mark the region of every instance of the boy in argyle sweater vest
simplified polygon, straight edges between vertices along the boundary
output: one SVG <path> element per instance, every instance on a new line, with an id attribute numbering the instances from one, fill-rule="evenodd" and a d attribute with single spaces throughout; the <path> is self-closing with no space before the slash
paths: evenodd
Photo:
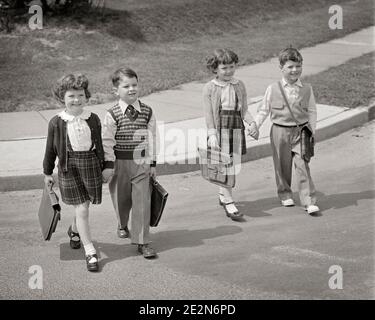
<path id="1" fill-rule="evenodd" d="M 151 107 L 144 104 L 138 99 L 138 76 L 134 71 L 128 68 L 121 68 L 112 75 L 112 81 L 114 92 L 119 98 L 119 102 L 107 111 L 103 124 L 103 137 L 104 161 L 103 182 L 109 182 L 109 189 L 118 220 L 118 226 L 117 233 L 120 238 L 126 238 L 130 236 L 132 243 L 138 245 L 138 251 L 146 258 L 152 258 L 156 256 L 156 252 L 150 245 L 149 233 L 151 200 L 150 176 L 156 177 L 156 154 L 155 150 L 156 134 L 156 120 Z M 130 211 L 132 212 L 131 227 L 131 234 L 128 229 Z"/>
<path id="2" fill-rule="evenodd" d="M 271 119 L 272 124 L 270 136 L 278 195 L 283 206 L 293 206 L 294 202 L 291 189 L 292 169 L 293 161 L 295 168 L 299 194 L 301 204 L 308 213 L 313 215 L 319 212 L 319 208 L 316 204 L 315 188 L 310 173 L 309 163 L 301 156 L 301 129 L 297 126 L 309 125 L 311 131 L 315 134 L 317 114 L 315 100 L 311 85 L 301 82 L 300 78 L 302 71 L 302 63 L 303 59 L 299 51 L 294 48 L 286 48 L 280 52 L 279 56 L 280 68 L 283 76 L 281 80 L 270 85 L 267 89 L 262 102 L 259 106 L 256 118 L 256 122 L 258 130 L 269 114 Z"/>

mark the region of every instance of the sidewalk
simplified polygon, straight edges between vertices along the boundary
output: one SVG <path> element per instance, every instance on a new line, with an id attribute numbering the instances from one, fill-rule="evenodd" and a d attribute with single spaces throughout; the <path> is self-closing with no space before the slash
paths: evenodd
<path id="1" fill-rule="evenodd" d="M 202 115 L 202 92 L 203 82 L 192 82 L 162 92 L 154 93 L 140 99 L 146 103 L 152 106 L 157 117 L 161 139 L 161 148 L 159 156 L 158 174 L 167 174 L 185 172 L 199 169 L 196 151 L 197 146 L 205 141 L 205 124 Z M 2 113 L 0 119 L 0 191 L 22 190 L 42 187 L 42 164 L 48 120 L 56 114 L 58 110 L 47 110 L 39 112 Z M 337 66 L 351 59 L 375 50 L 373 42 L 375 27 L 370 27 L 341 38 L 301 50 L 304 60 L 303 76 L 319 73 L 331 67 Z M 318 105 L 317 141 L 329 138 L 369 120 L 369 110 L 359 108 L 351 110 L 335 106 Z M 266 88 L 270 83 L 280 78 L 277 57 L 266 62 L 238 68 L 235 76 L 244 81 L 249 97 L 249 108 L 251 113 L 255 115 L 258 103 Z M 244 161 L 254 160 L 271 154 L 268 135 L 270 124 L 269 118 L 262 127 L 259 141 L 248 140 L 247 145 L 248 151 Z M 86 107 L 96 113 L 103 119 L 105 112 L 113 103 Z"/>

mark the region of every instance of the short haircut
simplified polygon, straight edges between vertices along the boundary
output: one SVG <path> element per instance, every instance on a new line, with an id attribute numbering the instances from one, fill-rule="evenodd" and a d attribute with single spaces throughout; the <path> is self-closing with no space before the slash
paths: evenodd
<path id="1" fill-rule="evenodd" d="M 88 99 L 92 96 L 91 95 L 88 89 L 89 82 L 88 79 L 85 75 L 81 74 L 73 75 L 75 74 L 68 74 L 59 79 L 56 83 L 52 89 L 52 93 L 53 95 L 59 102 L 64 103 L 64 101 L 65 93 L 69 90 L 84 90 L 85 94 L 87 100 Z"/>
<path id="2" fill-rule="evenodd" d="M 303 61 L 303 60 L 302 56 L 298 50 L 292 47 L 290 47 L 283 49 L 279 54 L 279 61 L 281 66 L 284 66 L 286 62 L 290 60 L 295 62 L 302 63 Z"/>
<path id="3" fill-rule="evenodd" d="M 111 80 L 114 87 L 118 87 L 119 83 L 122 78 L 123 77 L 132 78 L 136 78 L 138 82 L 138 77 L 136 72 L 130 68 L 126 67 L 122 67 L 115 71 L 111 76 Z"/>
<path id="4" fill-rule="evenodd" d="M 206 65 L 208 69 L 214 73 L 216 73 L 216 69 L 218 68 L 219 64 L 229 64 L 233 63 L 237 64 L 239 60 L 237 54 L 232 51 L 233 50 L 227 49 L 216 49 L 211 55 L 206 58 Z"/>

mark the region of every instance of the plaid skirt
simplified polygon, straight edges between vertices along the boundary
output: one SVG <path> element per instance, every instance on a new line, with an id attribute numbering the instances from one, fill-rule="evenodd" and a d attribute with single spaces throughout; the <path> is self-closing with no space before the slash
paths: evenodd
<path id="1" fill-rule="evenodd" d="M 94 151 L 68 151 L 68 160 L 67 173 L 59 169 L 58 176 L 59 187 L 63 203 L 70 205 L 78 205 L 88 201 L 94 204 L 100 204 L 102 200 L 102 175 L 100 163 Z"/>
<path id="2" fill-rule="evenodd" d="M 242 155 L 246 154 L 246 140 L 244 130 L 244 126 L 240 111 L 232 110 L 221 110 L 219 115 L 220 117 L 219 124 L 220 130 L 218 130 L 219 134 L 219 143 L 222 151 L 231 155 L 235 154 Z"/>

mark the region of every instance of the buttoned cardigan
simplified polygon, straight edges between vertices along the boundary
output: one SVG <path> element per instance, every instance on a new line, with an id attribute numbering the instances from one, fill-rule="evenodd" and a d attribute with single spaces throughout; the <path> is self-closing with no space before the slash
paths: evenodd
<path id="1" fill-rule="evenodd" d="M 208 131 L 208 136 L 215 134 L 218 127 L 219 121 L 219 110 L 220 108 L 222 87 L 217 85 L 213 81 L 209 81 L 203 88 L 204 112 L 207 127 Z M 244 84 L 241 80 L 237 80 L 237 83 L 232 84 L 234 88 L 238 101 L 238 109 L 240 110 L 242 119 L 249 124 L 254 121 L 253 117 L 248 111 L 247 97 L 246 90 Z"/>
<path id="2" fill-rule="evenodd" d="M 68 158 L 67 141 L 67 123 L 57 115 L 49 121 L 45 153 L 43 163 L 43 173 L 47 175 L 52 175 L 55 164 L 56 157 L 58 157 L 58 168 L 66 173 L 67 169 Z M 91 137 L 92 141 L 95 146 L 94 152 L 95 152 L 100 162 L 101 168 L 103 168 L 104 160 L 104 156 L 101 133 L 101 125 L 99 117 L 95 113 L 91 113 L 90 117 L 86 120 L 91 131 Z"/>

